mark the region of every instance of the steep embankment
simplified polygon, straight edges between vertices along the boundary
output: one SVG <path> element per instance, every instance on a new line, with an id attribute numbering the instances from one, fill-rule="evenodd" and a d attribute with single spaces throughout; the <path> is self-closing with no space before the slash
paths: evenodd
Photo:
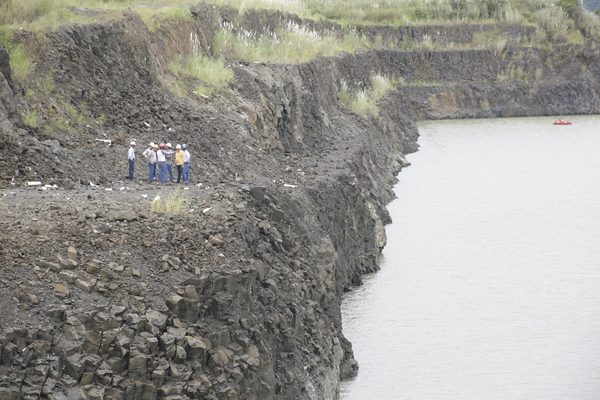
<path id="1" fill-rule="evenodd" d="M 359 282 L 362 273 L 376 270 L 385 238 L 383 227 L 390 220 L 384 207 L 392 198 L 391 185 L 404 162 L 402 154 L 416 150 L 415 118 L 598 112 L 597 61 L 600 54 L 591 48 L 566 46 L 550 54 L 528 49 L 432 51 L 374 50 L 323 58 L 295 66 L 234 62 L 235 80 L 230 90 L 200 101 L 171 94 L 165 66 L 174 57 L 194 51 L 209 53 L 215 29 L 235 19 L 247 31 L 270 29 L 298 18 L 280 13 L 251 13 L 239 18 L 232 10 L 198 6 L 194 20 L 150 32 L 135 15 L 108 24 L 64 27 L 41 38 L 22 31 L 16 39 L 36 50 L 35 76 L 52 75 L 52 86 L 39 81 L 28 86 L 12 77 L 5 53 L 0 51 L 0 146 L 3 182 L 39 179 L 65 188 L 45 191 L 4 190 L 0 208 L 0 253 L 2 257 L 0 314 L 0 398 L 181 399 L 330 399 L 336 397 L 339 379 L 356 373 L 356 364 L 341 329 L 340 302 L 342 291 Z M 152 214 L 149 199 L 173 191 L 137 183 L 122 183 L 124 155 L 131 137 L 142 143 L 164 139 L 191 144 L 195 185 L 183 193 L 189 201 L 182 215 Z M 343 81 L 352 89 L 364 88 L 376 72 L 395 77 L 401 83 L 381 101 L 378 118 L 364 118 L 347 110 L 337 99 Z M 445 27 L 418 27 L 396 33 L 376 27 L 373 35 L 438 38 L 443 43 L 464 43 L 483 27 L 448 28 L 447 35 L 432 35 Z M 26 111 L 35 105 L 45 123 L 36 128 L 24 123 Z M 78 127 L 57 126 L 61 112 L 73 110 L 67 121 L 80 120 Z M 113 139 L 112 147 L 94 139 Z M 316 24 L 313 29 L 333 29 Z"/>

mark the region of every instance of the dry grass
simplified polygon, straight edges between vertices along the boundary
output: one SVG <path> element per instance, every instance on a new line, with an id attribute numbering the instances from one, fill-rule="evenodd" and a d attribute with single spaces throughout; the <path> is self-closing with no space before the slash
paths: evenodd
<path id="1" fill-rule="evenodd" d="M 187 198 L 178 190 L 171 192 L 164 197 L 158 196 L 158 195 L 152 200 L 151 205 L 151 211 L 160 214 L 165 214 L 169 215 L 180 214 L 184 212 L 187 207 L 189 203 L 189 199 Z"/>
<path id="2" fill-rule="evenodd" d="M 353 93 L 350 91 L 346 82 L 341 82 L 340 89 L 338 93 L 338 100 L 356 113 L 366 117 L 376 117 L 379 113 L 379 109 L 377 103 L 390 91 L 395 88 L 397 84 L 396 80 L 390 78 L 384 75 L 376 74 L 371 77 L 371 87 L 368 89 L 362 89 Z"/>
<path id="3" fill-rule="evenodd" d="M 213 44 L 213 51 L 215 55 L 220 54 L 250 61 L 276 63 L 301 63 L 322 56 L 334 55 L 343 52 L 353 52 L 361 48 L 366 48 L 368 44 L 367 40 L 359 35 L 353 30 L 349 30 L 341 34 L 334 32 L 319 32 L 290 21 L 286 26 L 270 34 L 259 35 L 242 29 L 235 30 L 232 26 L 225 26 L 215 37 Z"/>

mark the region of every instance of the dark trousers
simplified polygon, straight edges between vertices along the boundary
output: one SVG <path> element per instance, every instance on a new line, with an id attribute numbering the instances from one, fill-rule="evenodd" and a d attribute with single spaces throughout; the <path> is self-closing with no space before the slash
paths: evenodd
<path id="1" fill-rule="evenodd" d="M 130 159 L 129 162 L 129 171 L 128 178 L 129 180 L 133 180 L 134 178 L 134 167 L 135 161 Z"/>
<path id="2" fill-rule="evenodd" d="M 177 183 L 180 183 L 180 181 L 182 177 L 182 165 L 176 165 L 177 171 Z"/>

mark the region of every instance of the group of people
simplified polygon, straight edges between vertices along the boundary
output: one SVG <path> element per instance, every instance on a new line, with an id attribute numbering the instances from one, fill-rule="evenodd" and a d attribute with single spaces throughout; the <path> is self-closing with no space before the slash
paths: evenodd
<path id="1" fill-rule="evenodd" d="M 177 177 L 176 182 L 180 183 L 182 179 L 185 184 L 190 181 L 189 175 L 190 161 L 189 145 L 185 144 L 177 144 L 173 151 L 171 143 L 163 143 L 157 144 L 150 142 L 146 150 L 142 154 L 148 164 L 148 183 L 157 182 L 164 184 L 175 181 L 173 174 L 173 165 L 177 172 Z M 133 180 L 134 176 L 136 153 L 135 154 L 136 144 L 133 140 L 128 151 L 129 171 L 128 179 Z"/>

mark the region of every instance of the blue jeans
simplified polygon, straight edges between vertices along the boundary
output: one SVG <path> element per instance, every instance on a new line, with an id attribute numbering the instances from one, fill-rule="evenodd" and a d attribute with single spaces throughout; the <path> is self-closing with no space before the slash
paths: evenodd
<path id="1" fill-rule="evenodd" d="M 148 181 L 151 182 L 156 180 L 156 164 L 154 163 L 148 163 Z"/>
<path id="2" fill-rule="evenodd" d="M 184 163 L 183 166 L 183 181 L 187 183 L 188 181 L 189 183 L 189 163 Z"/>
<path id="3" fill-rule="evenodd" d="M 128 160 L 129 164 L 129 171 L 128 178 L 129 180 L 133 180 L 134 178 L 134 167 L 135 161 L 130 159 Z"/>
<path id="4" fill-rule="evenodd" d="M 167 183 L 168 181 L 168 173 L 167 166 L 166 162 L 162 161 L 160 162 L 158 162 L 160 178 L 160 182 L 163 183 Z"/>
<path id="5" fill-rule="evenodd" d="M 170 181 L 173 181 L 173 173 L 171 161 L 170 163 L 168 160 L 167 165 L 168 173 Z"/>

